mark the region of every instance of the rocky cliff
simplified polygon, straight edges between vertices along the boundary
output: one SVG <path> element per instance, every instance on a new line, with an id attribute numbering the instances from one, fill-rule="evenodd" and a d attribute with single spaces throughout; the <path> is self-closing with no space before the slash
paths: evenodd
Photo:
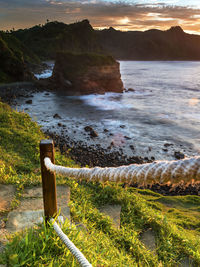
<path id="1" fill-rule="evenodd" d="M 90 53 L 72 54 L 74 53 L 59 52 L 57 55 L 52 77 L 49 80 L 54 89 L 58 90 L 62 90 L 71 95 L 80 94 L 102 93 L 109 92 L 123 92 L 123 84 L 121 78 L 119 67 L 119 63 L 115 61 L 113 57 L 109 56 L 101 55 Z"/>

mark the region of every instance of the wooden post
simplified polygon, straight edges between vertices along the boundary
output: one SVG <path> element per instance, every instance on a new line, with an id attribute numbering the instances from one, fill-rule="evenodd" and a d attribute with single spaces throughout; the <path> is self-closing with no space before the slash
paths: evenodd
<path id="1" fill-rule="evenodd" d="M 46 221 L 52 217 L 55 217 L 57 214 L 57 205 L 56 186 L 56 180 L 55 173 L 50 172 L 45 166 L 44 162 L 44 158 L 47 157 L 51 158 L 52 163 L 55 163 L 54 154 L 54 145 L 53 140 L 41 140 L 40 145 L 40 155 L 41 169 L 42 181 L 43 193 L 44 213 Z"/>

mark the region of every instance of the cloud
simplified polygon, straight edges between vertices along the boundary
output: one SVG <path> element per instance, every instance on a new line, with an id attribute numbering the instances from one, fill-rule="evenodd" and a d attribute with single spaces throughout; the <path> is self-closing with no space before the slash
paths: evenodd
<path id="1" fill-rule="evenodd" d="M 168 29 L 170 26 L 179 25 L 186 31 L 199 31 L 200 27 L 200 9 L 192 7 L 179 5 L 174 6 L 169 4 L 169 0 L 168 4 L 157 1 L 140 1 L 140 5 L 137 1 L 116 1 L 114 2 L 98 0 L 68 0 L 16 0 L 0 0 L 1 11 L 0 12 L 0 25 L 1 29 L 8 29 L 13 27 L 18 28 L 22 28 L 29 27 L 35 24 L 45 23 L 46 19 L 62 21 L 66 23 L 70 23 L 81 20 L 86 18 L 89 19 L 93 27 L 100 28 L 109 27 L 111 26 L 121 30 L 146 30 L 152 28 Z M 178 3 L 180 1 L 173 1 Z"/>

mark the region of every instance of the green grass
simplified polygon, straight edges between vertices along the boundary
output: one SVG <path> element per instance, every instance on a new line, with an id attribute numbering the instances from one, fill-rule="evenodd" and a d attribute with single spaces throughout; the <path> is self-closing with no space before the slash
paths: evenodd
<path id="1" fill-rule="evenodd" d="M 62 52 L 57 52 L 56 57 L 55 69 L 56 68 L 61 69 L 64 75 L 64 77 L 72 82 L 77 80 L 77 77 L 84 75 L 88 70 L 89 68 L 94 66 L 97 67 L 111 66 L 116 64 L 116 62 L 112 56 L 103 55 L 94 53 L 80 53 L 66 52 L 60 51 Z"/>
<path id="2" fill-rule="evenodd" d="M 67 184 L 71 189 L 71 199 L 70 203 L 71 217 L 74 222 L 78 222 L 86 227 L 77 227 L 66 221 L 63 230 L 94 266 L 177 266 L 182 259 L 189 258 L 195 266 L 200 266 L 200 198 L 196 196 L 184 196 L 166 197 L 148 190 L 129 188 L 124 189 L 119 185 L 108 183 L 103 184 L 95 183 L 78 182 L 64 177 L 57 176 L 57 184 Z M 0 103 L 0 183 L 15 184 L 18 189 L 17 201 L 20 201 L 20 194 L 26 186 L 33 186 L 41 183 L 39 157 L 39 141 L 45 137 L 36 123 L 32 122 L 27 114 L 14 111 L 7 105 Z M 0 257 L 0 264 L 8 264 L 8 266 L 78 266 L 78 263 L 56 235 L 51 225 L 46 228 L 44 224 L 40 226 L 21 232 L 9 237 L 10 241 L 7 245 L 5 251 Z M 110 218 L 99 212 L 98 208 L 106 204 L 118 204 L 122 205 L 121 218 L 121 229 L 114 228 Z M 140 240 L 140 234 L 150 227 L 155 234 L 157 248 L 156 255 L 146 249 Z M 56 164 L 67 166 L 76 166 L 72 159 L 62 156 L 57 150 L 56 155 Z"/>

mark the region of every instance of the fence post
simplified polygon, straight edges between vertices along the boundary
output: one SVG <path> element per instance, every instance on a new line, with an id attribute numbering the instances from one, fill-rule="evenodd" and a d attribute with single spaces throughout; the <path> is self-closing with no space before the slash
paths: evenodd
<path id="1" fill-rule="evenodd" d="M 44 158 L 47 157 L 51 158 L 52 163 L 55 163 L 54 154 L 54 145 L 53 140 L 41 140 L 40 145 L 40 157 L 41 167 L 42 183 L 43 193 L 44 213 L 46 221 L 50 218 L 56 216 L 57 214 L 57 206 L 56 187 L 56 180 L 55 173 L 50 172 L 45 166 L 44 162 Z"/>

